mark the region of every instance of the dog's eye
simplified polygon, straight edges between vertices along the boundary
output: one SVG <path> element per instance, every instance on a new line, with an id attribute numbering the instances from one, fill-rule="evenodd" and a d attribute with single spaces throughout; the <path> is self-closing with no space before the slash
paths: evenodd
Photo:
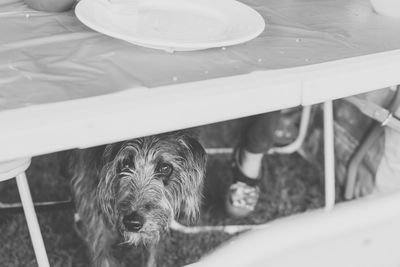
<path id="1" fill-rule="evenodd" d="M 129 156 L 129 157 L 124 158 L 120 163 L 119 166 L 119 171 L 121 171 L 125 169 L 133 169 L 134 167 L 134 163 L 133 158 Z"/>
<path id="2" fill-rule="evenodd" d="M 169 177 L 172 173 L 173 172 L 173 168 L 172 165 L 171 165 L 167 163 L 162 163 L 158 165 L 156 171 L 159 174 L 165 177 Z"/>

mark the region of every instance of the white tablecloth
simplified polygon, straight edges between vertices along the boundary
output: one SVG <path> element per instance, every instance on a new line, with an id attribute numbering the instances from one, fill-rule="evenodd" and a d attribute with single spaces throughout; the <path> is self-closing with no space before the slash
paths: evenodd
<path id="1" fill-rule="evenodd" d="M 259 37 L 247 43 L 225 48 L 210 49 L 206 51 L 169 53 L 140 47 L 96 33 L 79 22 L 72 11 L 65 13 L 44 13 L 31 10 L 18 0 L 3 0 L 0 5 L 0 161 L 27 156 L 32 156 L 64 149 L 89 146 L 251 115 L 298 105 L 307 105 L 380 88 L 400 83 L 400 20 L 381 16 L 373 12 L 368 0 L 244 0 L 266 19 L 266 29 Z"/>
<path id="2" fill-rule="evenodd" d="M 244 44 L 222 49 L 212 49 L 196 52 L 180 52 L 172 54 L 140 47 L 96 33 L 79 22 L 72 11 L 67 13 L 44 13 L 31 10 L 18 0 L 3 0 L 0 4 L 0 110 L 87 97 L 143 87 L 151 88 L 178 83 L 182 83 L 276 69 L 284 69 L 400 49 L 400 21 L 375 14 L 371 8 L 368 0 L 245 0 L 244 2 L 257 10 L 266 20 L 266 30 L 256 39 Z"/>

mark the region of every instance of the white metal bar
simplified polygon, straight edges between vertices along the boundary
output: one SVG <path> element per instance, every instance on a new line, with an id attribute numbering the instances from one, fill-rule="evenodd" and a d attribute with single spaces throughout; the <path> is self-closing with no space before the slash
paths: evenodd
<path id="1" fill-rule="evenodd" d="M 170 229 L 186 234 L 196 234 L 214 232 L 223 232 L 229 234 L 236 234 L 244 231 L 258 229 L 262 229 L 266 227 L 268 227 L 268 223 L 256 225 L 249 225 L 251 224 L 243 225 L 214 225 L 192 226 L 186 226 L 181 224 L 175 220 L 173 220 L 170 226 Z"/>
<path id="2" fill-rule="evenodd" d="M 205 149 L 206 153 L 210 155 L 223 154 L 232 154 L 234 150 L 233 148 L 228 147 L 225 147 L 221 148 L 207 148 Z"/>
<path id="3" fill-rule="evenodd" d="M 301 119 L 300 122 L 299 133 L 296 139 L 291 143 L 285 146 L 281 147 L 274 147 L 269 150 L 266 154 L 290 154 L 295 152 L 299 150 L 303 143 L 306 136 L 307 131 L 309 123 L 310 116 L 311 110 L 311 106 L 305 106 L 302 111 Z M 229 154 L 233 153 L 233 148 L 226 147 L 224 148 L 206 148 L 206 153 L 210 155 L 219 154 Z"/>
<path id="4" fill-rule="evenodd" d="M 304 106 L 302 110 L 301 120 L 300 122 L 299 133 L 296 139 L 291 143 L 285 146 L 281 147 L 275 147 L 271 148 L 268 152 L 268 154 L 290 154 L 295 152 L 299 150 L 303 143 L 306 136 L 307 131 L 310 117 L 311 110 L 311 106 Z"/>
<path id="5" fill-rule="evenodd" d="M 16 176 L 16 180 L 19 192 L 25 215 L 29 231 L 37 261 L 39 267 L 50 267 L 49 263 L 39 225 L 34 208 L 34 207 L 25 172 L 22 172 Z"/>
<path id="6" fill-rule="evenodd" d="M 332 101 L 326 101 L 323 106 L 324 112 L 324 117 L 323 115 L 324 123 L 324 152 L 325 186 L 325 209 L 328 211 L 334 208 L 335 202 L 335 168 L 334 143 L 333 108 Z"/>

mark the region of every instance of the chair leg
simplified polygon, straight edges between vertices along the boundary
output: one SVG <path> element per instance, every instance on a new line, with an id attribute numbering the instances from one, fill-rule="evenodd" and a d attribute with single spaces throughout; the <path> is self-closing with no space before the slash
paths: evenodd
<path id="1" fill-rule="evenodd" d="M 291 143 L 287 145 L 280 147 L 272 147 L 268 152 L 268 154 L 290 154 L 295 152 L 299 150 L 303 144 L 306 137 L 310 119 L 311 110 L 311 106 L 304 106 L 302 110 L 299 131 L 297 138 Z"/>
<path id="2" fill-rule="evenodd" d="M 41 267 L 50 267 L 49 263 L 43 240 L 34 207 L 25 172 L 22 172 L 16 176 L 16 180 L 21 200 L 29 231 L 32 243 L 36 257 L 38 266 Z"/>
<path id="3" fill-rule="evenodd" d="M 332 101 L 328 101 L 324 103 L 324 114 L 323 118 L 324 122 L 324 158 L 325 180 L 325 210 L 332 210 L 335 204 L 335 166 L 334 145 L 333 108 Z"/>

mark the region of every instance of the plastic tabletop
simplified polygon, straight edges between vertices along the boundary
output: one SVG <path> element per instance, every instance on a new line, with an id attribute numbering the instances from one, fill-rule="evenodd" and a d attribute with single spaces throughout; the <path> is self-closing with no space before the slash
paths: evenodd
<path id="1" fill-rule="evenodd" d="M 170 53 L 140 47 L 96 33 L 79 22 L 72 11 L 64 13 L 45 13 L 31 10 L 18 0 L 3 0 L 0 7 L 0 161 L 52 152 L 77 147 L 84 147 L 246 116 L 299 105 L 308 105 L 372 90 L 400 83 L 400 20 L 381 16 L 373 11 L 368 0 L 248 0 L 242 1 L 258 11 L 266 20 L 266 30 L 257 38 L 244 44 L 195 52 L 182 52 Z"/>

